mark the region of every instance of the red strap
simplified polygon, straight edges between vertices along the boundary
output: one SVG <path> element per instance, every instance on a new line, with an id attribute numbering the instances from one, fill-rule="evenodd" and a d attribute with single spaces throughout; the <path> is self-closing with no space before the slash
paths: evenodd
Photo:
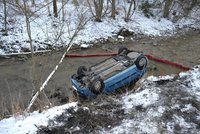
<path id="1" fill-rule="evenodd" d="M 153 60 L 163 63 L 171 65 L 173 65 L 180 68 L 184 70 L 189 70 L 192 68 L 188 67 L 187 67 L 177 63 L 164 59 L 158 58 L 154 56 L 150 55 L 144 55 L 147 57 L 152 60 Z"/>

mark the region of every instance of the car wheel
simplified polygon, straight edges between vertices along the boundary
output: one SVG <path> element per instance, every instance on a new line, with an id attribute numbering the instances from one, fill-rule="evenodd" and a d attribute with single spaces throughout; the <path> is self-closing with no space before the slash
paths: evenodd
<path id="1" fill-rule="evenodd" d="M 128 48 L 124 47 L 120 47 L 118 51 L 118 55 L 127 55 L 129 52 Z"/>
<path id="2" fill-rule="evenodd" d="M 105 85 L 104 84 L 103 80 L 100 78 L 95 78 L 95 79 L 91 81 L 90 85 L 90 89 L 93 93 L 98 94 L 102 92 L 104 88 Z"/>
<path id="3" fill-rule="evenodd" d="M 86 71 L 87 73 L 87 68 L 84 66 L 80 66 L 77 71 L 78 76 L 85 76 Z"/>
<path id="4" fill-rule="evenodd" d="M 136 66 L 139 70 L 141 70 L 145 67 L 147 66 L 147 62 L 148 62 L 146 57 L 144 55 L 140 55 L 136 60 L 135 62 Z"/>

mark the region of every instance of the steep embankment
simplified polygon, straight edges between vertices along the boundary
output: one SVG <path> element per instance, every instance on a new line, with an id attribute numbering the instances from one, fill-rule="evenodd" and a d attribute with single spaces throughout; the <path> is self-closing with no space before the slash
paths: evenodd
<path id="1" fill-rule="evenodd" d="M 35 112 L 25 116 L 18 116 L 0 120 L 0 133 L 8 134 L 15 133 L 34 133 L 37 131 L 38 134 L 45 133 L 103 133 L 160 133 L 198 133 L 200 130 L 200 80 L 200 66 L 198 66 L 189 71 L 181 73 L 179 75 L 159 77 L 155 77 L 151 76 L 144 80 L 138 89 L 134 93 L 133 91 L 125 93 L 121 95 L 100 95 L 95 99 L 77 103 L 71 103 L 61 106 L 52 108 L 42 112 L 42 113 Z"/>

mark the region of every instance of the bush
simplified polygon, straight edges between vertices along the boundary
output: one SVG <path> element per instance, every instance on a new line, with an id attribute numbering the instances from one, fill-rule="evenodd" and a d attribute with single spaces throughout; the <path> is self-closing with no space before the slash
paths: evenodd
<path id="1" fill-rule="evenodd" d="M 148 2 L 148 0 L 145 1 L 142 1 L 142 3 L 140 7 L 143 12 L 145 16 L 149 18 L 149 17 L 153 17 L 153 14 L 150 8 L 153 6 Z"/>

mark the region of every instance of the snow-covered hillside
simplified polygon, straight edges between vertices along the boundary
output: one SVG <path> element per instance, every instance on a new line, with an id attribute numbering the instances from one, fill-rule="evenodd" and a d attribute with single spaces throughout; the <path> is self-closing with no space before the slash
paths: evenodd
<path id="1" fill-rule="evenodd" d="M 119 31 L 124 28 L 136 34 L 143 34 L 148 36 L 152 36 L 171 35 L 175 33 L 177 28 L 190 27 L 199 27 L 199 25 L 196 25 L 196 16 L 198 16 L 200 12 L 198 9 L 191 13 L 191 18 L 182 19 L 175 23 L 169 20 L 159 17 L 160 10 L 153 11 L 156 12 L 154 17 L 147 18 L 141 11 L 137 9 L 134 13 L 129 22 L 124 22 L 124 14 L 123 9 L 119 3 L 118 7 L 120 11 L 116 16 L 115 20 L 112 19 L 109 14 L 105 14 L 101 22 L 95 22 L 89 7 L 83 4 L 76 7 L 70 2 L 65 5 L 64 15 L 64 21 L 62 16 L 62 12 L 58 12 L 60 13 L 58 18 L 54 18 L 53 16 L 49 16 L 48 6 L 40 8 L 41 5 L 45 5 L 46 3 L 38 0 L 36 4 L 40 10 L 30 7 L 31 12 L 37 11 L 30 18 L 30 22 L 32 38 L 35 52 L 36 51 L 61 47 L 65 47 L 70 41 L 79 23 L 85 24 L 81 30 L 73 41 L 73 44 L 84 45 L 82 46 L 87 47 L 102 39 L 105 40 L 111 37 L 116 37 Z M 3 5 L 1 5 L 0 12 L 0 54 L 13 53 L 18 53 L 26 51 L 30 51 L 30 46 L 27 31 L 25 18 L 23 15 L 19 14 L 12 10 L 12 5 L 9 5 L 8 24 L 8 36 L 3 35 L 4 24 Z M 62 5 L 58 2 L 58 8 L 60 9 Z M 52 5 L 50 5 L 50 10 L 52 13 Z"/>
<path id="2" fill-rule="evenodd" d="M 173 76 L 155 77 L 151 76 L 144 80 L 142 85 L 137 89 L 135 93 L 133 92 L 126 93 L 120 96 L 100 96 L 96 99 L 88 102 L 87 101 L 81 104 L 77 103 L 69 103 L 65 105 L 49 109 L 41 113 L 34 112 L 26 116 L 18 116 L 0 120 L 0 133 L 4 134 L 21 133 L 19 134 L 32 133 L 67 133 L 71 132 L 84 133 L 119 133 L 117 134 L 126 133 L 146 133 L 150 134 L 155 133 L 198 133 L 200 130 L 200 78 L 200 66 L 198 66 L 189 71 L 181 73 L 177 76 Z"/>

